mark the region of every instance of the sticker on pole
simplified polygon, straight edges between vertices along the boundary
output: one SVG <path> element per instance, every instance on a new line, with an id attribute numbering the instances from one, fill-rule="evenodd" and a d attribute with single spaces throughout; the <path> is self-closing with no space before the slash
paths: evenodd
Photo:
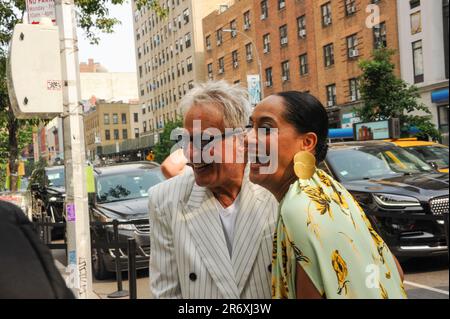
<path id="1" fill-rule="evenodd" d="M 56 22 L 55 0 L 26 0 L 26 4 L 28 16 L 28 23 L 33 24 L 39 24 L 42 18 L 46 18 L 51 20 L 55 25 Z"/>
<path id="2" fill-rule="evenodd" d="M 75 205 L 74 203 L 70 203 L 66 205 L 67 221 L 74 221 L 76 220 L 75 211 Z"/>

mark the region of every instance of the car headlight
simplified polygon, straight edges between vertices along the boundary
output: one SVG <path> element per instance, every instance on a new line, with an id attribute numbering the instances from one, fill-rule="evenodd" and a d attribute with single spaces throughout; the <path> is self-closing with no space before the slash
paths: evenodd
<path id="1" fill-rule="evenodd" d="M 118 227 L 118 229 L 124 230 L 128 230 L 131 231 L 136 230 L 136 228 L 134 224 L 119 224 Z"/>
<path id="2" fill-rule="evenodd" d="M 377 194 L 373 194 L 375 201 L 380 205 L 386 207 L 393 208 L 412 207 L 416 207 L 420 206 L 420 203 L 416 198 L 407 196 L 390 194 L 383 194 L 379 193 Z"/>
<path id="3" fill-rule="evenodd" d="M 50 197 L 49 200 L 49 202 L 56 202 L 57 200 L 57 198 L 55 197 Z"/>

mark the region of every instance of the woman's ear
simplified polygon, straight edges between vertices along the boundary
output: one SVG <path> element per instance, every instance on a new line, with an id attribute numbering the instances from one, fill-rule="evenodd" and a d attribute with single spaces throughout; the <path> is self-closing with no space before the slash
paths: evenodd
<path id="1" fill-rule="evenodd" d="M 317 135 L 314 133 L 311 132 L 309 133 L 304 134 L 303 139 L 303 149 L 304 151 L 308 151 L 314 153 L 318 140 Z"/>

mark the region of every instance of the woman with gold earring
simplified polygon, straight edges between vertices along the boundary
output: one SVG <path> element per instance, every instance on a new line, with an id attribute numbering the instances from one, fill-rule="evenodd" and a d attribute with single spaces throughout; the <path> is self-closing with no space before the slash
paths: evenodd
<path id="1" fill-rule="evenodd" d="M 384 242 L 373 229 L 364 212 L 345 188 L 316 166 L 325 159 L 327 151 L 328 120 L 327 113 L 322 104 L 310 94 L 292 91 L 272 95 L 263 100 L 255 109 L 251 118 L 251 128 L 247 137 L 248 153 L 257 159 L 267 159 L 267 154 L 258 154 L 259 143 L 271 144 L 277 143 L 276 148 L 271 145 L 269 149 L 278 149 L 278 154 L 269 154 L 270 161 L 256 160 L 250 167 L 250 180 L 268 189 L 279 201 L 279 217 L 274 240 L 272 270 L 272 292 L 274 298 L 407 298 L 403 286 L 403 274 L 399 264 Z M 277 169 L 272 173 L 264 175 L 262 167 L 272 165 L 271 161 L 277 161 Z"/>

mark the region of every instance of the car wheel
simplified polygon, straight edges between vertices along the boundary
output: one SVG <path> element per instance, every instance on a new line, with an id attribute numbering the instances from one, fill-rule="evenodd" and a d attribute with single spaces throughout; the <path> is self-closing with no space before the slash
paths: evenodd
<path id="1" fill-rule="evenodd" d="M 95 249 L 97 248 L 92 248 L 92 269 L 94 277 L 99 280 L 109 279 L 112 275 L 112 273 L 106 270 L 103 254 L 104 253 L 100 250 Z"/>

